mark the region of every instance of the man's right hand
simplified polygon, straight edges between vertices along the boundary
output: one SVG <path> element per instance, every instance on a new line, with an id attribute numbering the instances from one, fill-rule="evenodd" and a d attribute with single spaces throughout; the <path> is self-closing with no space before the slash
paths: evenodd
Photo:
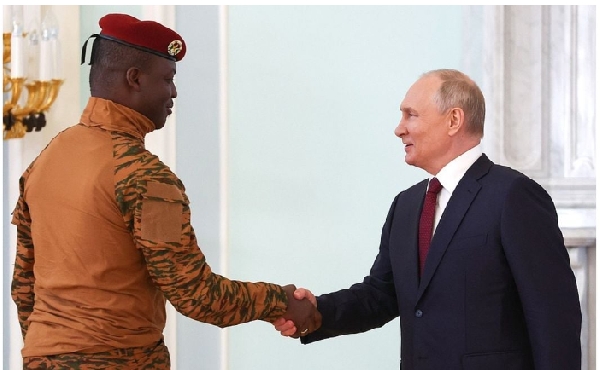
<path id="1" fill-rule="evenodd" d="M 322 318 L 316 307 L 316 298 L 308 291 L 303 289 L 297 290 L 295 286 L 291 284 L 283 287 L 288 297 L 288 305 L 286 313 L 274 323 L 275 327 L 284 335 L 290 336 L 296 338 L 310 333 L 318 329 L 321 325 Z M 277 328 L 282 326 L 282 331 Z M 306 291 L 308 294 L 304 296 Z M 300 293 L 301 290 L 305 292 Z"/>
<path id="2" fill-rule="evenodd" d="M 302 326 L 296 326 L 295 322 L 291 319 L 287 319 L 285 314 L 273 323 L 276 330 L 280 332 L 284 336 L 290 336 L 296 338 L 302 335 L 305 335 L 319 328 L 321 324 L 321 316 L 317 309 L 317 305 L 316 298 L 309 289 L 299 288 L 293 292 L 293 301 L 304 301 L 308 300 L 313 306 L 318 316 L 314 316 L 313 320 L 316 327 L 312 331 L 310 325 L 305 333 L 301 331 L 306 329 Z M 291 287 L 295 289 L 293 285 L 284 286 L 284 289 L 288 295 L 288 300 L 290 300 L 288 289 Z"/>

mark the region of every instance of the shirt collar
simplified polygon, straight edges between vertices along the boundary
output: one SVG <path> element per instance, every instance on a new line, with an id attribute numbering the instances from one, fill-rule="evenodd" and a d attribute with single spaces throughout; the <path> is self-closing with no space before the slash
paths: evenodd
<path id="1" fill-rule="evenodd" d="M 452 193 L 466 172 L 481 155 L 483 154 L 481 144 L 479 144 L 460 155 L 451 161 L 438 172 L 435 177 L 437 178 L 445 189 Z"/>
<path id="2" fill-rule="evenodd" d="M 146 134 L 154 130 L 155 127 L 152 121 L 142 114 L 134 110 L 106 99 L 90 97 L 88 103 L 81 116 L 81 123 L 87 126 L 99 126 L 106 130 L 126 133 L 142 140 L 144 140 Z"/>

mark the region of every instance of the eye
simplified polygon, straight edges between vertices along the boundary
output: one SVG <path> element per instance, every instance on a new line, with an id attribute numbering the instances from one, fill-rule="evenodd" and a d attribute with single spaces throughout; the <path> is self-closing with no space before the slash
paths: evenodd
<path id="1" fill-rule="evenodd" d="M 406 110 L 404 111 L 403 112 L 403 117 L 406 119 L 411 118 L 416 116 L 415 112 L 414 111 Z"/>

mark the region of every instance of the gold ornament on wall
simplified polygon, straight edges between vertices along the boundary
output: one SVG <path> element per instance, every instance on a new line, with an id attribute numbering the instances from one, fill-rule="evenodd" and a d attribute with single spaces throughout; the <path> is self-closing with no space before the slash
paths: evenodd
<path id="1" fill-rule="evenodd" d="M 40 28 L 34 20 L 26 31 L 23 25 L 23 6 L 4 6 L 3 59 L 3 92 L 4 98 L 3 121 L 3 139 L 22 138 L 28 132 L 40 131 L 46 124 L 46 113 L 51 107 L 58 96 L 59 90 L 63 83 L 61 66 L 60 47 L 58 36 L 58 23 L 53 13 L 48 8 Z"/>

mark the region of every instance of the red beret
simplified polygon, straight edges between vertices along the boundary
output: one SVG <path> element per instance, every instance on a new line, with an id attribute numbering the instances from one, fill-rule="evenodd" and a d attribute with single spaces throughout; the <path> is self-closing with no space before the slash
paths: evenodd
<path id="1" fill-rule="evenodd" d="M 174 31 L 155 21 L 142 21 L 136 18 L 126 14 L 108 14 L 100 19 L 99 24 L 101 28 L 100 37 L 111 40 L 176 61 L 180 61 L 184 56 L 186 52 L 186 44 L 180 35 Z"/>

